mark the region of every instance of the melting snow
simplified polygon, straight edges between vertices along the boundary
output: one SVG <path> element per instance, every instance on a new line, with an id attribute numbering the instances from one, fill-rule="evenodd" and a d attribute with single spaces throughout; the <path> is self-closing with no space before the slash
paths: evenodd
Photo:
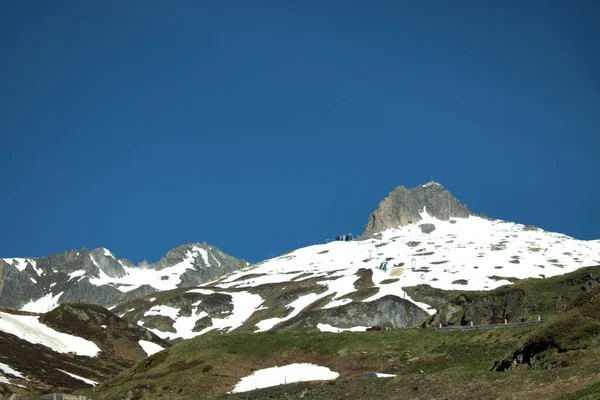
<path id="1" fill-rule="evenodd" d="M 93 278 L 89 279 L 90 283 L 97 286 L 106 285 L 112 285 L 122 292 L 128 292 L 137 288 L 142 285 L 147 284 L 160 291 L 175 289 L 181 280 L 179 279 L 162 279 L 163 276 L 175 276 L 180 277 L 188 269 L 194 269 L 194 254 L 188 252 L 185 259 L 181 262 L 173 266 L 159 270 L 139 267 L 129 267 L 119 261 L 125 272 L 125 276 L 118 278 L 113 278 L 108 276 L 100 269 L 98 278 Z M 98 265 L 94 259 L 90 256 L 94 264 Z"/>
<path id="2" fill-rule="evenodd" d="M 96 386 L 98 383 L 94 381 L 77 375 L 60 369 L 56 369 L 59 371 L 70 376 L 75 379 L 80 380 L 84 382 L 93 386 Z"/>
<path id="3" fill-rule="evenodd" d="M 231 393 L 245 392 L 257 389 L 281 385 L 290 383 L 306 381 L 331 380 L 336 379 L 340 374 L 329 369 L 329 368 L 306 363 L 297 363 L 279 367 L 273 367 L 255 371 L 250 375 L 241 379 L 235 386 Z"/>
<path id="4" fill-rule="evenodd" d="M 95 356 L 100 350 L 97 345 L 92 342 L 79 337 L 59 332 L 43 324 L 38 321 L 39 316 L 32 316 L 16 315 L 3 312 L 0 312 L 0 330 L 18 337 L 31 343 L 44 345 L 51 348 L 57 352 L 64 353 L 73 352 L 80 355 Z"/>
<path id="5" fill-rule="evenodd" d="M 323 332 L 333 332 L 335 333 L 348 331 L 357 332 L 364 332 L 369 327 L 363 326 L 358 326 L 350 328 L 337 328 L 327 324 L 319 323 L 317 326 L 318 329 Z"/>
<path id="6" fill-rule="evenodd" d="M 23 311 L 42 313 L 53 310 L 58 304 L 59 297 L 65 292 L 61 292 L 54 296 L 50 293 L 43 297 L 35 301 L 31 301 L 21 308 L 22 312 Z"/>
<path id="7" fill-rule="evenodd" d="M 339 298 L 356 290 L 353 285 L 357 278 L 356 273 L 361 268 L 371 269 L 373 284 L 379 288 L 378 293 L 363 301 L 372 301 L 387 295 L 394 295 L 413 301 L 401 288 L 425 283 L 445 290 L 490 290 L 507 283 L 507 280 L 492 280 L 490 276 L 523 278 L 560 275 L 587 265 L 594 265 L 600 249 L 600 241 L 579 241 L 564 235 L 538 230 L 527 231 L 523 225 L 497 220 L 493 221 L 473 216 L 466 218 L 456 218 L 453 223 L 433 218 L 424 211 L 418 223 L 381 232 L 381 239 L 371 239 L 367 241 L 335 242 L 302 248 L 283 256 L 268 260 L 257 266 L 238 271 L 218 284 L 224 288 L 254 287 L 265 284 L 287 282 L 302 274 L 311 273 L 310 277 L 335 275 L 336 279 L 322 280 L 320 284 L 327 285 L 329 290 L 321 295 L 336 293 L 336 297 L 323 308 L 330 308 L 350 302 Z M 425 223 L 435 224 L 436 229 L 429 234 L 424 234 L 419 226 Z M 385 259 L 389 260 L 386 271 L 380 270 L 379 266 Z M 240 278 L 248 274 L 263 274 L 245 280 Z M 414 303 L 431 312 L 425 303 Z M 269 324 L 263 321 L 264 328 Z"/>
<path id="8" fill-rule="evenodd" d="M 147 341 L 143 340 L 139 340 L 139 345 L 141 346 L 148 356 L 150 356 L 154 354 L 163 350 L 165 349 L 159 345 L 152 342 Z"/>
<path id="9" fill-rule="evenodd" d="M 264 300 L 258 295 L 245 292 L 233 292 L 231 293 L 224 293 L 232 296 L 233 312 L 224 318 L 212 318 L 213 325 L 204 329 L 198 333 L 192 331 L 195 326 L 196 321 L 208 315 L 204 310 L 198 314 L 192 313 L 190 317 L 178 316 L 180 311 L 176 308 L 162 305 L 153 307 L 144 314 L 146 315 L 162 315 L 167 316 L 175 320 L 173 326 L 177 333 L 164 332 L 157 329 L 149 329 L 154 333 L 163 339 L 168 337 L 188 339 L 205 333 L 212 330 L 223 330 L 230 331 L 239 327 L 259 308 Z M 192 289 L 187 292 L 198 292 L 208 294 L 213 292 L 202 289 Z"/>
<path id="10" fill-rule="evenodd" d="M 16 377 L 24 379 L 24 375 L 21 373 L 13 369 L 9 366 L 5 364 L 0 362 L 0 371 L 4 373 L 5 374 L 10 374 L 15 376 Z"/>
<path id="11" fill-rule="evenodd" d="M 312 293 L 306 295 L 299 298 L 287 306 L 292 308 L 295 310 L 284 318 L 274 318 L 263 320 L 255 325 L 259 328 L 257 332 L 265 331 L 270 329 L 277 324 L 283 321 L 289 320 L 297 315 L 306 307 L 324 295 L 319 295 Z"/>
<path id="12" fill-rule="evenodd" d="M 210 267 L 211 265 L 209 262 L 208 257 L 208 253 L 205 249 L 194 247 L 193 249 L 196 251 L 200 252 L 204 261 L 206 267 Z"/>

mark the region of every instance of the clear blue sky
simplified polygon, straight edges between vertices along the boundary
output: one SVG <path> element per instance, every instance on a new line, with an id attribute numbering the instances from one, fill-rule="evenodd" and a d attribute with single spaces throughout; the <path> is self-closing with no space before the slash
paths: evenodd
<path id="1" fill-rule="evenodd" d="M 425 8 L 421 2 L 373 1 L 352 2 L 306 1 L 5 1 L 0 1 L 0 257 L 41 256 L 70 249 L 108 247 L 119 257 L 155 262 L 170 249 L 184 243 L 206 241 L 235 256 L 256 261 L 348 232 L 361 233 L 370 212 L 396 185 L 415 186 L 433 176 L 474 212 L 557 231 L 582 239 L 600 239 L 600 150 L 600 1 L 433 1 Z"/>

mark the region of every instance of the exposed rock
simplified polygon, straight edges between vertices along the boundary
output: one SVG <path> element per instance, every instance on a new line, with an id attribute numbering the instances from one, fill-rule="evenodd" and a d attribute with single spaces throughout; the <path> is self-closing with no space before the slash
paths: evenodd
<path id="1" fill-rule="evenodd" d="M 419 227 L 423 233 L 428 234 L 429 234 L 435 230 L 436 228 L 434 224 L 420 224 Z"/>
<path id="2" fill-rule="evenodd" d="M 143 316 L 141 319 L 145 328 L 152 329 L 156 329 L 160 331 L 165 332 L 175 333 L 177 332 L 173 326 L 175 321 L 171 318 L 167 316 L 159 315 L 151 315 L 149 316 Z"/>
<path id="3" fill-rule="evenodd" d="M 472 214 L 465 206 L 452 196 L 450 192 L 436 182 L 430 182 L 425 185 L 420 185 L 411 189 L 401 186 L 395 189 L 381 202 L 370 216 L 365 228 L 363 235 L 371 235 L 394 227 L 407 225 L 421 220 L 420 214 L 425 209 L 428 214 L 441 220 L 449 220 L 453 218 L 465 218 Z"/>
<path id="4" fill-rule="evenodd" d="M 194 328 L 191 330 L 194 332 L 199 332 L 208 327 L 210 327 L 213 325 L 212 320 L 209 316 L 206 316 L 196 321 Z"/>
<path id="5" fill-rule="evenodd" d="M 368 326 L 379 325 L 392 328 L 401 328 L 413 325 L 429 315 L 426 312 L 411 302 L 392 295 L 388 295 L 371 302 L 355 302 L 333 308 L 302 312 L 297 316 L 274 327 L 273 330 L 316 330 L 319 322 L 340 328 L 349 328 L 357 326 Z"/>
<path id="6" fill-rule="evenodd" d="M 485 325 L 503 323 L 505 319 L 509 322 L 519 322 L 527 316 L 531 311 L 531 305 L 526 292 L 522 289 L 518 287 L 511 286 L 509 287 L 502 287 L 486 294 L 477 294 L 465 292 L 452 299 L 442 306 L 439 310 L 429 321 L 430 326 L 447 325 L 468 325 L 471 321 L 476 325 Z"/>

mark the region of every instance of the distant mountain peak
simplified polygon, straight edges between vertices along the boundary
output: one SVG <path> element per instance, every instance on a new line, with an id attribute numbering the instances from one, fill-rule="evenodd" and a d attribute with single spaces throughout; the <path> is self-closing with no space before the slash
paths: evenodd
<path id="1" fill-rule="evenodd" d="M 365 228 L 363 235 L 374 234 L 394 227 L 403 226 L 422 220 L 420 213 L 425 210 L 431 216 L 441 220 L 448 220 L 454 218 L 466 218 L 473 214 L 443 186 L 432 180 L 424 184 L 408 189 L 404 186 L 397 187 L 382 200 L 371 214 Z"/>

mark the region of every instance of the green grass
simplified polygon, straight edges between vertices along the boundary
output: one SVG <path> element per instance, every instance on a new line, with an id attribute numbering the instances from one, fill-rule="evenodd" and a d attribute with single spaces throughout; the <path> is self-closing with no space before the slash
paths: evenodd
<path id="1" fill-rule="evenodd" d="M 523 280 L 490 292 L 445 292 L 423 287 L 423 295 L 438 298 L 441 303 L 443 296 L 484 296 L 500 298 L 515 290 L 535 299 L 535 312 L 546 312 L 549 318 L 545 324 L 515 328 L 484 331 L 441 332 L 428 329 L 415 328 L 374 332 L 346 332 L 340 333 L 284 331 L 249 334 L 206 335 L 182 342 L 150 357 L 94 389 L 80 392 L 97 400 L 122 398 L 131 391 L 133 399 L 225 399 L 281 399 L 305 397 L 310 399 L 437 398 L 497 398 L 592 399 L 600 390 L 600 267 L 587 268 L 555 278 Z M 341 374 L 337 381 L 300 383 L 232 395 L 226 395 L 240 379 L 259 369 L 304 362 L 325 366 Z M 370 379 L 361 377 L 368 372 L 383 372 L 397 374 L 394 379 Z M 502 360 L 506 360 L 504 372 L 489 371 Z M 566 305 L 563 312 L 555 308 L 559 296 Z"/>
<path id="2" fill-rule="evenodd" d="M 409 393 L 422 399 L 444 395 L 438 392 L 441 384 L 447 389 L 446 398 L 484 398 L 484 392 L 477 388 L 486 388 L 488 396 L 493 393 L 517 394 L 532 388 L 537 390 L 539 385 L 565 383 L 574 372 L 584 373 L 588 369 L 568 367 L 552 370 L 529 369 L 512 372 L 489 372 L 489 368 L 498 360 L 518 348 L 528 339 L 543 332 L 539 326 L 489 331 L 439 333 L 429 329 L 411 329 L 374 332 L 355 332 L 337 333 L 269 332 L 254 334 L 208 335 L 185 341 L 151 357 L 111 381 L 99 385 L 95 390 L 83 391 L 97 400 L 121 398 L 122 394 L 131 391 L 140 399 L 169 398 L 207 399 L 223 397 L 243 377 L 251 374 L 254 370 L 297 362 L 308 362 L 326 366 L 342 375 L 335 382 L 302 383 L 260 390 L 251 393 L 225 396 L 229 398 L 298 398 L 303 391 L 316 399 L 339 398 L 346 392 L 356 399 L 369 399 L 376 395 L 385 399 Z M 396 374 L 397 378 L 386 380 L 361 378 L 365 372 L 384 372 Z M 589 360 L 583 356 L 589 368 L 598 368 L 596 353 L 589 352 Z M 562 392 L 548 392 L 540 398 L 554 398 Z M 573 389 L 571 384 L 564 387 L 572 391 L 582 389 L 586 386 Z"/>

